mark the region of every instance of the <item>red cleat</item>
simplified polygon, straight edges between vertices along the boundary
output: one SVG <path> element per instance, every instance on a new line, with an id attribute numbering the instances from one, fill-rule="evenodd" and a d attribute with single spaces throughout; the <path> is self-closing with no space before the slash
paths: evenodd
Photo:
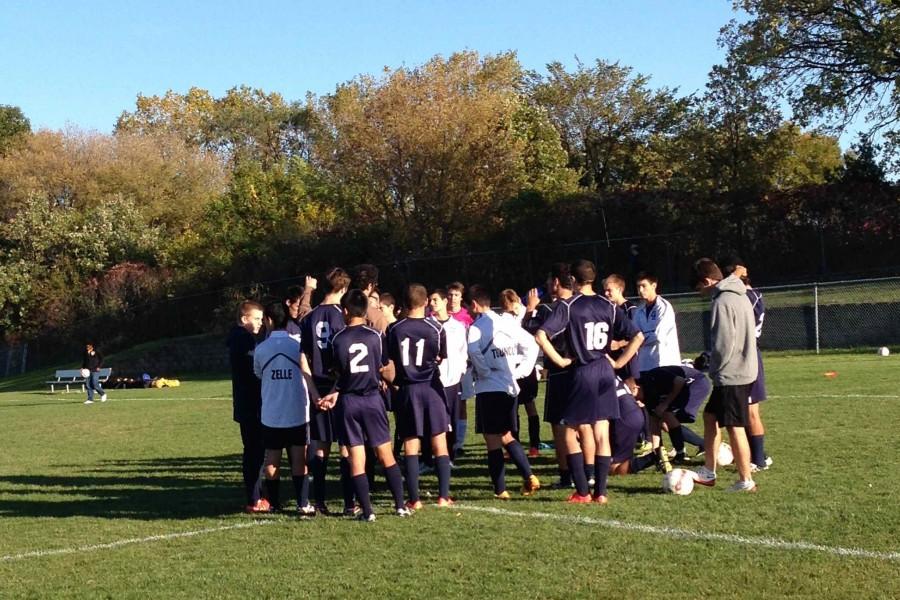
<path id="1" fill-rule="evenodd" d="M 417 511 L 422 509 L 423 505 L 421 501 L 417 500 L 418 501 L 407 501 L 404 506 L 411 511 Z"/>
<path id="2" fill-rule="evenodd" d="M 455 502 L 450 497 L 446 498 L 440 497 L 437 502 L 437 506 L 442 508 L 454 506 Z"/>
<path id="3" fill-rule="evenodd" d="M 540 453 L 539 449 L 535 447 L 531 447 L 529 450 L 528 455 L 529 458 L 536 458 L 540 457 Z"/>
<path id="4" fill-rule="evenodd" d="M 583 496 L 578 494 L 576 490 L 567 500 L 567 502 L 573 504 L 588 504 L 592 502 L 592 498 L 590 494 L 587 494 Z"/>
<path id="5" fill-rule="evenodd" d="M 604 505 L 608 504 L 608 497 L 605 495 L 597 495 L 593 497 L 592 502 L 597 504 Z"/>
<path id="6" fill-rule="evenodd" d="M 244 511 L 249 514 L 262 513 L 267 513 L 271 511 L 271 507 L 269 502 L 264 498 L 259 498 L 255 504 L 247 505 L 244 507 Z"/>

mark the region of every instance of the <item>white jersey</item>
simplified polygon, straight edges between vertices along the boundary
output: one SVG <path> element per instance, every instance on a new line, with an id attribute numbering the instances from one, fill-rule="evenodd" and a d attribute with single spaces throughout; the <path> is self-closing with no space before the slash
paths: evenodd
<path id="1" fill-rule="evenodd" d="M 653 305 L 648 311 L 645 301 L 641 303 L 631 313 L 633 323 L 644 334 L 644 340 L 638 355 L 640 369 L 642 373 L 661 366 L 677 366 L 681 364 L 681 357 L 674 309 L 669 301 L 658 295 Z"/>
<path id="2" fill-rule="evenodd" d="M 463 376 L 466 372 L 468 356 L 467 351 L 467 336 L 465 324 L 452 317 L 445 321 L 441 321 L 432 315 L 432 319 L 441 325 L 446 335 L 447 358 L 441 361 L 439 368 L 441 384 L 446 388 L 460 383 Z"/>
<path id="3" fill-rule="evenodd" d="M 285 428 L 299 426 L 309 422 L 309 395 L 300 367 L 301 346 L 298 341 L 283 330 L 276 330 L 267 339 L 256 347 L 254 355 L 254 371 L 257 377 L 261 379 L 261 394 L 262 398 L 261 421 L 263 425 L 275 428 Z"/>
<path id="4" fill-rule="evenodd" d="M 468 331 L 468 355 L 473 366 L 476 393 L 493 392 L 501 391 L 516 397 L 520 391 L 516 380 L 526 377 L 533 371 L 538 354 L 538 347 L 534 339 L 520 324 L 516 318 L 503 318 L 491 311 L 480 314 Z"/>

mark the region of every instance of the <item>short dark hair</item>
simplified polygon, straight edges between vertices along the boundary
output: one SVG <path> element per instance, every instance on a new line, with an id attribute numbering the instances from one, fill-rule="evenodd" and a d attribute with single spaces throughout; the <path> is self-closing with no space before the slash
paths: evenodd
<path id="1" fill-rule="evenodd" d="M 473 284 L 468 289 L 468 293 L 470 300 L 477 303 L 482 306 L 490 306 L 492 297 L 489 290 L 485 286 L 478 284 Z"/>
<path id="2" fill-rule="evenodd" d="M 379 279 L 379 273 L 378 269 L 375 265 L 366 263 L 357 265 L 353 268 L 352 279 L 352 284 L 354 288 L 364 290 L 371 285 L 377 287 Z"/>
<path id="3" fill-rule="evenodd" d="M 596 268 L 593 262 L 585 259 L 579 259 L 572 264 L 571 268 L 571 272 L 576 284 L 581 285 L 586 285 L 592 283 L 596 280 Z"/>
<path id="4" fill-rule="evenodd" d="M 438 295 L 441 299 L 446 300 L 448 296 L 448 292 L 446 288 L 439 287 L 432 289 L 430 295 Z"/>
<path id="5" fill-rule="evenodd" d="M 463 283 L 458 281 L 454 281 L 449 283 L 445 286 L 448 292 L 451 291 L 457 291 L 461 293 L 465 293 L 465 287 Z"/>
<path id="6" fill-rule="evenodd" d="M 428 301 L 428 296 L 426 288 L 422 285 L 417 283 L 409 283 L 404 290 L 404 305 L 407 310 L 411 310 L 426 306 Z"/>
<path id="7" fill-rule="evenodd" d="M 290 286 L 287 290 L 285 300 L 292 302 L 299 300 L 303 297 L 303 287 L 296 285 Z"/>
<path id="8" fill-rule="evenodd" d="M 721 269 L 724 276 L 727 277 L 734 273 L 738 266 L 747 267 L 747 264 L 739 256 L 732 256 L 723 262 L 723 266 Z M 750 279 L 746 275 L 741 277 L 741 279 L 746 285 L 750 286 Z"/>
<path id="9" fill-rule="evenodd" d="M 363 290 L 357 289 L 352 289 L 342 296 L 341 303 L 342 308 L 346 310 L 349 316 L 353 318 L 361 318 L 366 316 L 368 309 L 368 298 Z"/>
<path id="10" fill-rule="evenodd" d="M 351 280 L 349 274 L 343 269 L 339 267 L 334 267 L 326 273 L 325 278 L 331 287 L 331 292 L 336 293 L 349 287 Z"/>
<path id="11" fill-rule="evenodd" d="M 572 290 L 573 288 L 573 279 L 571 273 L 571 268 L 568 263 L 558 262 L 552 265 L 550 270 L 549 277 L 552 279 L 556 279 L 559 281 L 559 285 L 565 289 Z"/>
<path id="12" fill-rule="evenodd" d="M 396 306 L 396 300 L 394 296 L 389 292 L 384 292 L 379 295 L 379 300 L 382 305 Z"/>
<path id="13" fill-rule="evenodd" d="M 719 281 L 723 279 L 722 273 L 719 267 L 712 259 L 704 257 L 697 260 L 693 266 L 693 287 L 696 288 L 703 284 L 705 279 L 709 279 Z"/>
<path id="14" fill-rule="evenodd" d="M 273 328 L 277 330 L 283 329 L 287 326 L 288 318 L 288 314 L 284 305 L 282 302 L 270 302 L 265 306 L 264 315 L 266 319 L 271 320 Z"/>
<path id="15" fill-rule="evenodd" d="M 263 306 L 258 302 L 251 300 L 244 300 L 239 304 L 237 314 L 239 320 L 241 317 L 249 315 L 251 311 L 256 310 L 263 311 Z"/>
<path id="16" fill-rule="evenodd" d="M 640 271 L 635 277 L 636 282 L 640 281 L 645 280 L 653 284 L 658 284 L 658 277 L 654 274 L 648 271 Z"/>

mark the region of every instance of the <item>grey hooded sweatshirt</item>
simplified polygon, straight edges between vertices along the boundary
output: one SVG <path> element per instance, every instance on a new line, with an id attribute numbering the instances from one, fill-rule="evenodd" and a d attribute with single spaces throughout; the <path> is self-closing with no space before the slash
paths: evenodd
<path id="1" fill-rule="evenodd" d="M 732 275 L 716 283 L 712 295 L 711 318 L 711 351 L 709 373 L 715 386 L 730 386 L 750 384 L 756 380 L 758 373 L 754 312 L 746 294 L 746 285 L 737 277 Z"/>

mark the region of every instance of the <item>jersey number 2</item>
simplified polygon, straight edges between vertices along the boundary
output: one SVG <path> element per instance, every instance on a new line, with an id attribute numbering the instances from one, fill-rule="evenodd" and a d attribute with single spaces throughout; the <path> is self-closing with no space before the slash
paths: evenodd
<path id="1" fill-rule="evenodd" d="M 369 365 L 360 363 L 368 356 L 368 349 L 364 343 L 355 343 L 350 345 L 349 352 L 351 354 L 351 358 L 349 362 L 350 369 L 350 373 L 364 373 L 369 372 Z"/>

